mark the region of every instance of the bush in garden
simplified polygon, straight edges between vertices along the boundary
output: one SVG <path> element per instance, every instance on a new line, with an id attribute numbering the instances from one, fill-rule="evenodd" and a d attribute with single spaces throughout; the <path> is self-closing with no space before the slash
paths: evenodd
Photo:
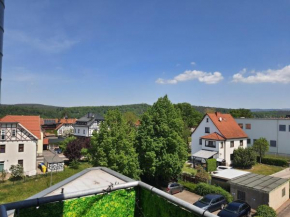
<path id="1" fill-rule="evenodd" d="M 273 208 L 266 205 L 262 205 L 258 206 L 256 214 L 256 216 L 265 217 L 277 217 L 277 215 L 274 209 Z"/>

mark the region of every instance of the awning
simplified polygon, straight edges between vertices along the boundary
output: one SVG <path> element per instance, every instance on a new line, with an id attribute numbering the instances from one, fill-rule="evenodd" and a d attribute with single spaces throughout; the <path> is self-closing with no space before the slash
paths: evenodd
<path id="1" fill-rule="evenodd" d="M 196 158 L 200 158 L 207 159 L 215 155 L 216 153 L 217 155 L 217 152 L 204 150 L 201 150 L 197 152 L 192 155 L 192 156 Z"/>

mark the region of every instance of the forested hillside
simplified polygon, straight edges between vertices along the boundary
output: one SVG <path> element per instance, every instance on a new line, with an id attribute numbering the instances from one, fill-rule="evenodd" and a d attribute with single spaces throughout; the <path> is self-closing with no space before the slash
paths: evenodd
<path id="1" fill-rule="evenodd" d="M 128 112 L 132 112 L 139 116 L 143 114 L 151 106 L 147 104 L 118 105 L 120 106 L 95 106 L 73 107 L 62 107 L 52 106 L 37 104 L 18 104 L 16 105 L 0 105 L 0 117 L 7 115 L 39 115 L 43 118 L 60 118 L 66 115 L 71 118 L 79 118 L 89 112 L 97 113 L 102 115 L 106 113 L 108 110 L 117 109 L 122 113 Z M 234 117 L 238 117 L 243 116 L 243 117 L 264 118 L 279 118 L 287 116 L 285 115 L 290 115 L 290 111 L 284 110 L 276 110 L 270 111 L 261 109 L 257 111 L 257 109 L 251 112 L 247 109 L 234 109 L 213 107 L 201 106 L 193 106 L 194 109 L 203 114 L 208 112 L 212 112 L 231 113 Z"/>
<path id="2" fill-rule="evenodd" d="M 0 105 L 0 117 L 7 115 L 39 115 L 43 118 L 60 118 L 66 115 L 70 118 L 79 118 L 89 112 L 97 113 L 102 115 L 106 113 L 108 110 L 117 109 L 123 113 L 128 112 L 133 112 L 138 116 L 144 113 L 150 106 L 147 104 L 119 105 L 121 106 L 95 106 L 73 107 L 58 107 L 42 105 L 34 104 L 24 104 L 20 105 Z"/>

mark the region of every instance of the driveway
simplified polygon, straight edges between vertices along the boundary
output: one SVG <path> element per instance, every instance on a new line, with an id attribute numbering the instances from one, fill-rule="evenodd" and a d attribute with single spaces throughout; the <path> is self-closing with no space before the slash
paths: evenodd
<path id="1" fill-rule="evenodd" d="M 269 176 L 271 176 L 280 178 L 284 178 L 289 179 L 290 177 L 290 168 L 287 168 L 283 170 Z"/>
<path id="2" fill-rule="evenodd" d="M 194 202 L 198 201 L 199 198 L 201 198 L 201 196 L 186 190 L 183 190 L 185 191 L 172 195 L 187 202 L 191 204 L 196 203 Z M 218 211 L 213 212 L 213 214 L 217 215 L 217 213 L 221 210 L 216 210 Z"/>

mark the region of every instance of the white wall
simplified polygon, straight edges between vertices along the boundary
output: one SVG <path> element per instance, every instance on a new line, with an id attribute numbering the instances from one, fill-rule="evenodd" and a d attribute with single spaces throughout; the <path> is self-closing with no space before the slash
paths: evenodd
<path id="1" fill-rule="evenodd" d="M 66 125 L 68 126 L 62 125 L 57 131 L 57 135 L 59 136 L 71 134 L 74 134 L 74 127 L 71 125 Z"/>
<path id="2" fill-rule="evenodd" d="M 247 146 L 247 139 L 246 139 L 240 138 L 242 139 L 229 139 L 225 141 L 225 148 L 227 148 L 223 150 L 224 152 L 224 157 L 225 155 L 224 159 L 226 160 L 226 165 L 231 165 L 232 163 L 231 158 L 231 154 L 233 154 L 234 150 L 240 148 L 238 147 L 246 148 Z M 234 147 L 231 147 L 230 145 L 231 141 L 234 141 Z M 243 146 L 240 146 L 240 140 L 243 140 Z"/>
<path id="3" fill-rule="evenodd" d="M 248 136 L 251 140 L 251 146 L 253 143 L 253 139 L 258 139 L 261 137 L 263 137 L 267 139 L 270 144 L 270 140 L 276 140 L 276 147 L 271 147 L 269 148 L 269 152 L 284 155 L 290 155 L 290 130 L 289 132 L 290 119 L 255 119 L 241 118 L 237 118 L 239 119 L 235 119 L 237 123 L 243 123 L 244 126 L 243 129 Z M 286 125 L 286 131 L 279 131 L 279 125 L 282 125 Z M 251 129 L 245 129 L 245 124 L 251 124 Z"/>
<path id="4" fill-rule="evenodd" d="M 9 169 L 11 165 L 15 165 L 18 164 L 18 160 L 23 160 L 23 166 L 25 174 L 30 176 L 31 175 L 35 175 L 36 173 L 36 158 L 37 148 L 36 150 L 37 144 L 37 140 L 33 141 L 0 141 L 0 145 L 5 145 L 5 153 L 0 153 L 0 161 L 4 161 L 4 169 L 8 171 L 9 173 Z M 19 143 L 20 144 L 24 144 L 24 152 L 18 152 Z"/>
<path id="5" fill-rule="evenodd" d="M 88 127 L 87 126 L 81 127 L 77 126 L 79 127 L 74 127 L 74 131 L 75 129 L 74 134 L 76 136 L 80 136 L 89 137 L 88 131 Z"/>
<path id="6" fill-rule="evenodd" d="M 201 122 L 197 128 L 196 128 L 191 137 L 191 154 L 193 154 L 200 150 L 204 148 L 207 149 L 207 147 L 205 148 L 204 140 L 201 142 L 204 144 L 200 145 L 199 146 L 199 141 L 200 137 L 207 135 L 214 132 L 218 132 L 219 133 L 218 129 L 216 127 L 208 116 L 209 115 L 206 115 Z M 209 127 L 210 129 L 210 133 L 205 133 L 205 127 Z M 208 123 L 207 121 L 208 118 Z"/>

